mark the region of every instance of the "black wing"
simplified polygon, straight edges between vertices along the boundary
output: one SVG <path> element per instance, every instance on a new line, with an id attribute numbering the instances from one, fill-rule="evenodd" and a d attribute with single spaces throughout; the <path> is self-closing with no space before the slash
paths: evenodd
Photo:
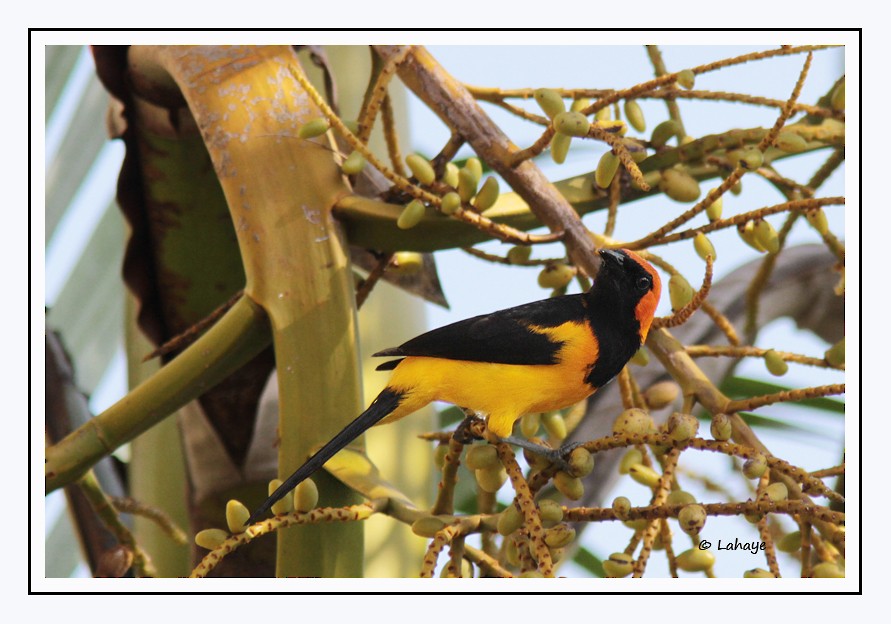
<path id="1" fill-rule="evenodd" d="M 557 354 L 563 344 L 533 330 L 529 326 L 554 327 L 569 321 L 584 322 L 587 316 L 582 295 L 566 295 L 522 305 L 504 310 L 467 319 L 430 331 L 410 340 L 398 347 L 377 352 L 373 356 L 424 356 L 458 360 L 512 364 L 557 364 Z M 387 362 L 377 368 L 382 371 L 395 367 L 396 362 Z"/>

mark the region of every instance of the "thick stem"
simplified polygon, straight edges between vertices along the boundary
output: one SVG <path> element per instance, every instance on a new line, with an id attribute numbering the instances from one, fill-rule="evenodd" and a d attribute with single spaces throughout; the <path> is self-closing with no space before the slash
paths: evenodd
<path id="1" fill-rule="evenodd" d="M 269 343 L 269 328 L 266 313 L 248 298 L 241 298 L 217 324 L 176 358 L 108 409 L 83 425 L 46 451 L 45 477 L 47 493 L 67 484 L 82 476 L 99 460 L 159 422 L 224 379 L 263 350 Z"/>

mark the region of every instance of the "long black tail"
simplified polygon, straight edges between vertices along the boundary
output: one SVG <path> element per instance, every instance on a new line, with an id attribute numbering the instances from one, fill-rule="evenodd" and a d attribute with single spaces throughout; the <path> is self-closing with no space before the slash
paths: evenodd
<path id="1" fill-rule="evenodd" d="M 371 404 L 367 409 L 313 455 L 277 488 L 262 505 L 253 512 L 247 521 L 246 525 L 253 523 L 268 512 L 273 505 L 284 497 L 300 483 L 319 469 L 334 455 L 367 430 L 396 409 L 401 401 L 403 394 L 386 387 Z"/>

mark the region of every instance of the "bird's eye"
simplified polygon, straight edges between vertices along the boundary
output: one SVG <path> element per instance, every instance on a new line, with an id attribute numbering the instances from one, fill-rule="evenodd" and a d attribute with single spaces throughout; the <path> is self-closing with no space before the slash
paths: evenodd
<path id="1" fill-rule="evenodd" d="M 637 288 L 642 291 L 650 290 L 651 285 L 651 278 L 647 277 L 640 277 L 637 282 Z"/>

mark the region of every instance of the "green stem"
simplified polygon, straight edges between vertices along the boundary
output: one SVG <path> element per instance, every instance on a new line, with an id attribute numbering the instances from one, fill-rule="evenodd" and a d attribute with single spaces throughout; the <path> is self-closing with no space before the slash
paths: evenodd
<path id="1" fill-rule="evenodd" d="M 266 313 L 248 298 L 243 296 L 218 323 L 176 358 L 105 411 L 80 427 L 58 443 L 47 448 L 45 468 L 46 494 L 79 479 L 98 461 L 164 419 L 173 412 L 219 383 L 255 356 L 269 344 L 270 336 Z"/>
<path id="2" fill-rule="evenodd" d="M 490 235 L 466 223 L 431 212 L 410 230 L 398 229 L 395 221 L 405 206 L 353 195 L 345 195 L 336 202 L 335 211 L 351 244 L 361 247 L 383 251 L 409 251 L 430 252 L 474 245 L 491 239 Z M 723 152 L 759 142 L 767 132 L 764 128 L 732 130 L 722 134 L 706 136 L 680 147 L 659 152 L 639 164 L 643 173 L 668 168 L 679 163 L 686 163 L 686 171 L 699 182 L 720 177 L 722 172 L 719 167 L 701 162 L 707 156 L 715 152 Z M 552 183 L 579 215 L 606 209 L 609 205 L 609 194 L 594 183 L 594 171 Z M 511 192 L 500 195 L 495 205 L 484 213 L 492 221 L 525 231 L 543 227 L 542 223 L 529 208 L 528 204 L 516 193 Z M 797 132 L 809 140 L 808 151 L 834 146 L 844 139 L 843 128 L 825 128 L 826 133 L 817 138 L 813 129 L 796 124 L 785 128 Z M 659 188 L 646 192 L 629 187 L 622 192 L 622 205 L 660 193 Z M 769 150 L 773 162 L 793 155 L 778 150 Z"/>

